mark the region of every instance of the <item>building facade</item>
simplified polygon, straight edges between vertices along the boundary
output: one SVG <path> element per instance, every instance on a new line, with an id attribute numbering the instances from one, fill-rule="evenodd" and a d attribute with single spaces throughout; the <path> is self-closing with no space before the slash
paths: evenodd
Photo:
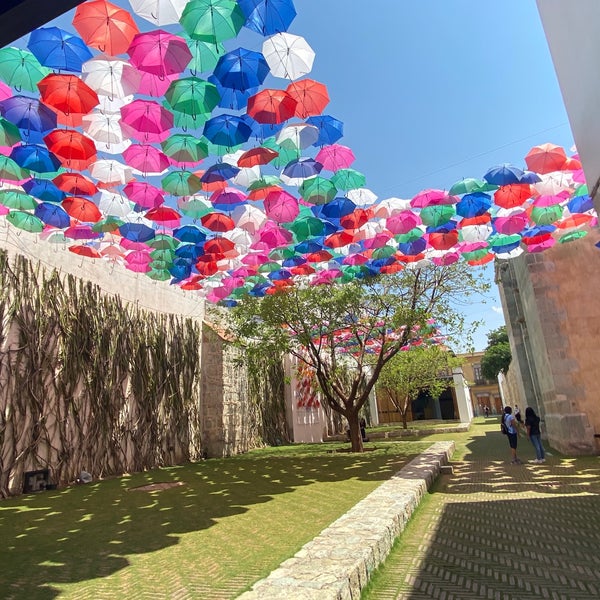
<path id="1" fill-rule="evenodd" d="M 463 368 L 464 376 L 469 386 L 474 415 L 483 416 L 486 406 L 491 414 L 500 414 L 503 409 L 503 404 L 498 381 L 485 379 L 482 374 L 481 369 L 481 362 L 485 352 L 476 352 L 458 355 L 464 361 Z"/>

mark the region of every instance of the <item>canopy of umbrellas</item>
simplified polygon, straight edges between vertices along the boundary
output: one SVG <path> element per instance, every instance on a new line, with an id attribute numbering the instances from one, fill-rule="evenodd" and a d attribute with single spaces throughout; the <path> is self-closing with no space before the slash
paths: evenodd
<path id="1" fill-rule="evenodd" d="M 526 168 L 506 164 L 492 168 L 479 179 L 463 179 L 446 190 L 426 189 L 409 199 L 379 198 L 366 187 L 366 177 L 354 168 L 354 151 L 340 143 L 344 123 L 324 113 L 329 101 L 326 85 L 309 78 L 315 54 L 304 38 L 286 32 L 297 13 L 291 0 L 130 0 L 127 9 L 104 0 L 88 0 L 74 11 L 72 32 L 48 25 L 32 32 L 23 47 L 0 48 L 0 217 L 14 227 L 37 233 L 49 242 L 64 244 L 77 255 L 123 264 L 126 268 L 197 292 L 212 302 L 231 304 L 248 294 L 262 296 L 301 280 L 318 284 L 390 273 L 425 262 L 444 265 L 463 260 L 475 265 L 537 251 L 584 236 L 597 220 L 578 159 L 552 143 L 534 147 L 525 158 Z M 237 36 L 244 27 L 244 39 L 256 39 L 255 49 L 240 47 Z"/>

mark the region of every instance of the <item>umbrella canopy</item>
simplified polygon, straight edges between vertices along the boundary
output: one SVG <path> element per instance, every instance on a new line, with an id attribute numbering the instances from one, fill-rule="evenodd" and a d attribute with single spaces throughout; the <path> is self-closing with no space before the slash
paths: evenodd
<path id="1" fill-rule="evenodd" d="M 337 144 L 332 144 L 334 145 L 325 146 L 318 152 L 315 158 L 318 162 L 322 164 L 324 169 L 335 172 L 341 169 L 348 169 L 355 160 L 355 156 L 353 152 L 349 147 Z M 344 187 L 341 189 L 350 189 L 345 187 Z"/>
<path id="2" fill-rule="evenodd" d="M 246 18 L 245 26 L 263 36 L 267 36 L 286 31 L 296 15 L 296 12 L 292 0 L 238 0 L 239 5 Z"/>
<path id="3" fill-rule="evenodd" d="M 301 158 L 288 162 L 281 175 L 281 180 L 287 185 L 301 185 L 306 179 L 317 176 L 324 167 L 314 159 L 307 157 L 301 157 Z"/>
<path id="4" fill-rule="evenodd" d="M 131 168 L 113 159 L 102 159 L 95 162 L 89 166 L 90 174 L 106 186 L 123 185 L 133 179 L 133 174 Z"/>
<path id="5" fill-rule="evenodd" d="M 82 117 L 82 128 L 86 135 L 94 140 L 100 146 L 101 150 L 110 154 L 120 154 L 131 145 L 131 141 L 125 138 L 121 125 L 121 114 L 99 111 L 95 111 Z"/>
<path id="6" fill-rule="evenodd" d="M 185 40 L 181 37 L 160 29 L 145 33 L 138 33 L 133 39 L 127 51 L 130 57 L 131 63 L 140 71 L 154 75 L 162 78 L 183 72 L 192 59 L 192 55 Z"/>
<path id="7" fill-rule="evenodd" d="M 70 216 L 82 222 L 97 222 L 103 217 L 97 205 L 90 200 L 82 197 L 72 196 L 63 200 L 62 207 Z"/>
<path id="8" fill-rule="evenodd" d="M 303 37 L 286 33 L 277 33 L 264 41 L 262 48 L 262 53 L 266 61 L 273 76 L 293 80 L 295 80 L 307 74 L 312 70 L 315 54 L 313 50 Z"/>
<path id="9" fill-rule="evenodd" d="M 329 102 L 329 95 L 325 85 L 312 79 L 301 79 L 303 80 L 291 82 L 286 89 L 287 93 L 297 102 L 295 114 L 299 118 L 304 119 L 310 116 L 320 115 Z"/>
<path id="10" fill-rule="evenodd" d="M 160 142 L 166 139 L 170 135 L 170 130 L 173 126 L 173 117 L 171 113 L 156 102 L 147 100 L 137 99 L 121 108 L 121 125 L 124 133 L 144 142 Z"/>
<path id="11" fill-rule="evenodd" d="M 472 192 L 474 193 L 465 194 L 456 205 L 456 213 L 460 216 L 468 218 L 480 215 L 486 213 L 492 205 L 492 200 L 491 196 L 482 192 Z"/>
<path id="12" fill-rule="evenodd" d="M 338 190 L 332 181 L 320 176 L 316 176 L 303 180 L 298 190 L 304 200 L 313 204 L 324 204 L 331 201 L 336 197 Z"/>
<path id="13" fill-rule="evenodd" d="M 565 165 L 567 158 L 564 148 L 555 144 L 545 143 L 532 148 L 525 157 L 525 161 L 529 170 L 542 174 L 546 174 L 555 171 L 561 170 Z"/>
<path id="14" fill-rule="evenodd" d="M 141 76 L 138 70 L 129 62 L 123 59 L 104 54 L 100 54 L 84 63 L 82 67 L 82 77 L 86 84 L 98 94 L 106 95 L 111 99 L 120 98 L 124 98 L 137 92 L 141 82 Z"/>
<path id="15" fill-rule="evenodd" d="M 269 67 L 264 57 L 261 53 L 242 48 L 238 48 L 221 56 L 214 70 L 214 76 L 223 87 L 238 90 L 246 90 L 259 87 L 263 82 L 269 72 Z"/>
<path id="16" fill-rule="evenodd" d="M 186 42 L 192 54 L 192 59 L 188 66 L 192 74 L 196 76 L 201 73 L 208 72 L 212 72 L 219 59 L 225 52 L 224 46 L 220 43 L 209 42 L 193 39 L 186 37 Z"/>
<path id="17" fill-rule="evenodd" d="M 247 99 L 247 114 L 259 123 L 274 124 L 279 124 L 293 117 L 296 110 L 297 103 L 285 90 L 271 89 L 265 89 Z"/>
<path id="18" fill-rule="evenodd" d="M 533 193 L 531 186 L 532 185 L 516 183 L 518 184 L 510 184 L 499 187 L 494 193 L 494 204 L 503 208 L 510 208 L 523 205 L 528 199 L 532 197 Z"/>
<path id="19" fill-rule="evenodd" d="M 22 139 L 21 135 L 18 128 L 14 124 L 2 117 L 0 117 L 0 146 L 4 146 L 9 147 L 14 145 L 21 141 Z"/>
<path id="20" fill-rule="evenodd" d="M 215 85 L 207 81 L 202 80 L 195 77 L 186 77 L 171 82 L 165 94 L 165 98 L 172 109 L 189 115 L 198 115 L 212 112 L 218 105 L 220 100 L 220 96 Z"/>
<path id="21" fill-rule="evenodd" d="M 133 11 L 142 18 L 158 26 L 178 23 L 188 0 L 129 0 Z"/>
<path id="22" fill-rule="evenodd" d="M 206 142 L 190 134 L 180 134 L 179 133 L 170 136 L 160 144 L 164 153 L 175 163 L 182 163 L 197 164 L 208 156 L 208 148 Z"/>
<path id="23" fill-rule="evenodd" d="M 1 205 L 11 209 L 24 210 L 33 210 L 38 204 L 33 196 L 21 190 L 15 189 L 7 189 L 5 190 L 0 190 L 0 203 Z"/>
<path id="24" fill-rule="evenodd" d="M 24 183 L 22 186 L 25 191 L 41 201 L 58 203 L 62 201 L 67 195 L 61 190 L 49 179 L 42 179 L 32 178 Z"/>
<path id="25" fill-rule="evenodd" d="M 88 47 L 81 38 L 57 27 L 38 28 L 31 32 L 27 46 L 30 51 L 35 55 L 41 65 L 53 69 L 81 73 L 82 64 L 93 57 Z"/>
<path id="26" fill-rule="evenodd" d="M 57 204 L 45 202 L 42 202 L 35 207 L 34 215 L 42 220 L 45 224 L 60 228 L 67 228 L 70 224 L 70 218 L 67 212 L 62 207 Z"/>
<path id="27" fill-rule="evenodd" d="M 14 147 L 10 154 L 10 158 L 23 168 L 36 173 L 52 173 L 57 172 L 61 164 L 59 159 L 55 156 L 44 146 L 33 144 L 22 144 Z"/>
<path id="28" fill-rule="evenodd" d="M 343 137 L 343 122 L 329 115 L 318 115 L 316 116 L 312 116 L 306 119 L 306 123 L 310 125 L 316 126 L 319 131 L 319 136 L 314 145 L 317 146 L 329 145 L 334 143 Z"/>
<path id="29" fill-rule="evenodd" d="M 156 207 L 160 205 L 164 202 L 164 192 L 160 189 L 147 182 L 131 181 L 124 186 L 123 191 L 127 198 L 141 207 L 147 209 Z"/>
<path id="30" fill-rule="evenodd" d="M 276 158 L 279 153 L 268 148 L 260 147 L 253 148 L 243 153 L 238 159 L 237 163 L 239 167 L 245 168 L 267 164 Z"/>
<path id="31" fill-rule="evenodd" d="M 238 4 L 235 0 L 190 0 L 186 5 L 180 19 L 180 24 L 192 39 L 215 43 L 236 37 L 245 22 L 246 18 Z"/>
<path id="32" fill-rule="evenodd" d="M 205 124 L 204 129 L 204 136 L 210 141 L 216 144 L 230 148 L 243 143 L 249 139 L 252 132 L 249 126 L 242 117 L 229 114 L 222 114 L 208 120 Z"/>
<path id="33" fill-rule="evenodd" d="M 52 180 L 59 190 L 68 193 L 77 195 L 92 196 L 98 193 L 98 189 L 93 181 L 92 181 L 80 173 L 61 173 Z"/>
<path id="34" fill-rule="evenodd" d="M 276 143 L 289 149 L 302 149 L 307 148 L 313 144 L 318 138 L 319 133 L 317 127 L 305 124 L 295 124 L 284 127 L 278 134 L 276 138 Z"/>
<path id="35" fill-rule="evenodd" d="M 94 141 L 75 130 L 62 129 L 60 130 L 54 130 L 44 137 L 44 141 L 49 150 L 58 157 L 62 164 L 67 168 L 82 170 L 85 169 L 97 159 L 97 150 Z"/>
<path id="36" fill-rule="evenodd" d="M 21 130 L 23 137 L 27 139 L 39 137 L 41 140 L 41 135 L 50 131 L 56 127 L 57 123 L 56 113 L 36 99 L 18 95 L 0 101 L 0 112 L 5 119 L 13 124 Z M 40 135 L 36 137 L 36 133 Z"/>
<path id="37" fill-rule="evenodd" d="M 293 221 L 299 213 L 299 208 L 297 199 L 287 192 L 282 190 L 270 192 L 264 200 L 264 207 L 265 213 L 269 218 L 278 223 L 288 223 Z"/>
<path id="38" fill-rule="evenodd" d="M 0 79 L 19 91 L 24 90 L 32 91 L 37 91 L 37 84 L 40 80 L 51 72 L 48 68 L 42 66 L 32 52 L 24 49 L 10 47 L 0 48 Z"/>
<path id="39" fill-rule="evenodd" d="M 139 145 L 135 144 L 126 149 L 123 153 L 123 157 L 128 165 L 141 174 L 146 175 L 162 175 L 168 168 L 170 164 L 168 156 L 155 147 L 148 144 Z"/>
<path id="40" fill-rule="evenodd" d="M 505 163 L 500 165 L 492 167 L 485 173 L 484 178 L 485 181 L 490 184 L 501 186 L 512 184 L 522 183 L 522 178 L 524 174 L 524 171 L 515 166 L 507 163 Z"/>
<path id="41" fill-rule="evenodd" d="M 190 196 L 201 190 L 202 184 L 199 177 L 188 171 L 182 170 L 172 172 L 162 179 L 161 182 L 162 187 L 165 191 L 177 196 Z"/>
<path id="42" fill-rule="evenodd" d="M 36 216 L 30 213 L 18 210 L 12 210 L 6 216 L 6 220 L 16 227 L 23 230 L 33 233 L 38 233 L 42 232 L 44 225 L 43 221 Z"/>

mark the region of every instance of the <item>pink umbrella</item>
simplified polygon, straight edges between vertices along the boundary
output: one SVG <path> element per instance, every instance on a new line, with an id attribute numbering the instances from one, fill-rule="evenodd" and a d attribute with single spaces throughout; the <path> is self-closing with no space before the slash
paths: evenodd
<path id="1" fill-rule="evenodd" d="M 247 266 L 259 266 L 269 261 L 268 255 L 262 252 L 252 252 L 247 254 L 241 258 L 242 263 Z"/>
<path id="2" fill-rule="evenodd" d="M 485 248 L 487 248 L 489 244 L 485 241 L 464 241 L 458 242 L 457 247 L 461 253 L 471 252 Z"/>
<path id="3" fill-rule="evenodd" d="M 258 233 L 259 241 L 266 245 L 270 249 L 289 245 L 293 239 L 293 233 L 279 226 L 272 221 L 267 221 L 260 229 Z"/>
<path id="4" fill-rule="evenodd" d="M 120 244 L 124 249 L 129 250 L 136 251 L 140 250 L 145 251 L 150 251 L 149 247 L 146 243 L 142 242 L 136 242 L 127 238 L 123 238 L 120 240 Z"/>
<path id="5" fill-rule="evenodd" d="M 523 211 L 519 213 L 516 213 L 506 217 L 498 217 L 493 220 L 493 224 L 498 233 L 509 235 L 515 234 L 520 232 L 527 226 L 529 219 L 527 212 Z"/>
<path id="6" fill-rule="evenodd" d="M 428 206 L 444 204 L 454 204 L 458 202 L 459 198 L 455 196 L 449 195 L 447 191 L 435 189 L 426 189 L 414 196 L 410 202 L 411 207 L 416 208 L 424 208 Z"/>
<path id="7" fill-rule="evenodd" d="M 265 214 L 274 221 L 278 223 L 288 223 L 293 221 L 299 213 L 299 207 L 297 199 L 286 191 L 283 190 L 279 191 L 270 191 L 264 201 Z"/>
<path id="8" fill-rule="evenodd" d="M 133 202 L 144 208 L 155 208 L 161 205 L 165 200 L 163 191 L 146 182 L 131 181 L 124 186 L 123 191 L 126 196 Z"/>
<path id="9" fill-rule="evenodd" d="M 152 260 L 152 258 L 147 250 L 134 250 L 125 255 L 125 261 L 130 265 L 142 265 L 147 266 Z"/>
<path id="10" fill-rule="evenodd" d="M 144 142 L 160 142 L 166 139 L 170 135 L 170 130 L 173 126 L 173 115 L 161 105 L 153 101 L 138 99 L 124 106 L 120 109 L 121 113 L 121 126 L 124 133 L 134 138 Z"/>
<path id="11" fill-rule="evenodd" d="M 163 77 L 151 73 L 141 72 L 141 77 L 139 85 L 139 93 L 157 98 L 161 98 L 168 88 L 172 81 L 174 81 L 178 78 L 178 74 Z"/>
<path id="12" fill-rule="evenodd" d="M 148 175 L 161 175 L 169 168 L 170 164 L 169 158 L 157 148 L 148 144 L 135 144 L 126 149 L 122 154 L 127 164 L 145 176 Z"/>
<path id="13" fill-rule="evenodd" d="M 328 146 L 324 146 L 317 154 L 315 159 L 318 163 L 322 164 L 324 169 L 335 172 L 341 169 L 349 168 L 355 160 L 355 156 L 352 150 L 348 147 L 337 144 L 333 144 Z"/>
<path id="14" fill-rule="evenodd" d="M 555 205 L 559 204 L 565 200 L 570 195 L 568 191 L 564 191 L 557 194 L 549 195 L 544 194 L 537 197 L 532 202 L 533 206 L 546 207 Z"/>
<path id="15" fill-rule="evenodd" d="M 378 233 L 373 237 L 364 239 L 363 245 L 366 249 L 370 249 L 379 248 L 385 246 L 392 236 L 391 232 L 386 230 Z"/>
<path id="16" fill-rule="evenodd" d="M 139 71 L 150 73 L 163 78 L 170 75 L 182 73 L 192 59 L 192 55 L 184 39 L 160 29 L 150 32 L 137 34 L 133 39 L 128 51 L 132 64 L 136 66 Z"/>
<path id="17" fill-rule="evenodd" d="M 444 266 L 452 264 L 458 261 L 460 257 L 458 252 L 445 252 L 439 256 L 435 256 L 431 257 L 431 261 L 438 266 Z"/>
<path id="18" fill-rule="evenodd" d="M 1 81 L 0 82 L 0 101 L 1 101 L 10 97 L 14 94 L 12 90 L 8 85 Z"/>
<path id="19" fill-rule="evenodd" d="M 406 210 L 388 217 L 386 221 L 386 228 L 394 234 L 403 234 L 408 232 L 418 226 L 422 224 L 420 216 L 410 210 Z"/>

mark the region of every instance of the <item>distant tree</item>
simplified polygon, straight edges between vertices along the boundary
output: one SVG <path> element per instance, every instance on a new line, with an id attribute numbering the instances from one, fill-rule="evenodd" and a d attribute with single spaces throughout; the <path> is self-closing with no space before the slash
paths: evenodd
<path id="1" fill-rule="evenodd" d="M 505 325 L 488 333 L 488 344 L 481 362 L 481 371 L 484 378 L 492 380 L 495 380 L 500 372 L 506 372 L 510 364 L 512 358 L 508 336 Z"/>
<path id="2" fill-rule="evenodd" d="M 445 372 L 450 371 L 460 364 L 460 360 L 442 346 L 419 346 L 397 354 L 383 367 L 377 383 L 378 392 L 386 395 L 402 417 L 403 428 L 407 429 L 407 415 L 412 402 L 416 399 L 422 391 L 427 391 L 432 398 L 438 398 L 446 388 L 453 385 L 453 381 L 439 376 Z"/>

